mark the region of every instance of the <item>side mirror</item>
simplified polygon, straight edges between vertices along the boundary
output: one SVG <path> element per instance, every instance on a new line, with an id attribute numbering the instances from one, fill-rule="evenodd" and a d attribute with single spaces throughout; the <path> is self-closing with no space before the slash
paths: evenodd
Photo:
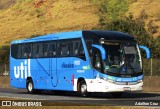
<path id="1" fill-rule="evenodd" d="M 100 45 L 92 44 L 92 47 L 94 47 L 100 50 L 102 59 L 105 60 L 106 58 L 106 53 L 105 49 L 101 46 Z"/>
<path id="2" fill-rule="evenodd" d="M 140 48 L 146 51 L 147 58 L 149 59 L 151 57 L 150 54 L 150 50 L 145 46 L 139 45 L 139 49 Z"/>

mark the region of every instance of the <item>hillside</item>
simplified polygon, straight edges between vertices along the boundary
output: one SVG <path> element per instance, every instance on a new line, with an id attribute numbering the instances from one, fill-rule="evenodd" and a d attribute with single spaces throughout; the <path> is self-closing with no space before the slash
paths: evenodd
<path id="1" fill-rule="evenodd" d="M 76 30 L 89 29 L 95 28 L 99 24 L 100 12 L 100 3 L 108 0 L 99 0 L 101 1 L 95 0 L 0 0 L 0 37 L 1 43 L 0 41 L 0 46 L 8 44 L 13 40 L 18 39 L 28 38 L 32 36 L 40 35 L 57 32 L 66 31 Z M 113 18 L 116 17 L 128 9 L 128 10 L 125 15 L 127 16 L 131 12 L 136 19 L 143 11 L 147 16 L 145 20 L 146 24 L 146 28 L 149 23 L 158 27 L 157 32 L 152 35 L 155 37 L 160 36 L 160 12 L 159 14 L 160 6 L 160 0 L 128 0 L 128 1 L 129 5 L 121 3 L 120 5 L 117 1 L 119 0 L 110 0 L 109 5 L 111 7 L 107 11 L 111 11 L 110 12 L 109 14 L 106 12 L 106 17 L 110 14 Z M 114 8 L 114 4 L 116 6 L 118 11 Z M 123 0 L 123 1 L 127 1 L 127 0 Z M 116 14 L 113 13 L 115 12 Z"/>
<path id="2" fill-rule="evenodd" d="M 16 0 L 0 0 L 0 9 L 3 9 L 8 8 L 8 7 L 13 5 L 14 3 L 15 5 Z"/>
<path id="3" fill-rule="evenodd" d="M 129 10 L 128 10 L 127 14 L 130 13 L 132 13 L 133 14 L 135 18 L 139 17 L 142 12 L 144 12 L 142 13 L 147 15 L 147 16 L 145 20 L 147 26 L 149 23 L 153 23 L 151 24 L 158 27 L 157 30 L 157 32 L 152 35 L 155 37 L 160 36 L 160 11 L 159 13 L 160 7 L 160 0 L 137 0 L 137 2 L 135 2 L 129 6 Z"/>
<path id="4" fill-rule="evenodd" d="M 1 39 L 0 46 L 1 46 L 5 44 L 9 44 L 11 40 L 26 38 L 30 37 L 33 35 L 41 35 L 49 33 L 64 31 L 76 30 L 87 29 L 92 29 L 92 28 L 97 26 L 98 24 L 98 15 L 96 14 L 98 10 L 96 6 L 91 4 L 88 0 L 18 0 L 15 4 L 10 7 L 6 9 L 0 10 L 0 41 Z"/>

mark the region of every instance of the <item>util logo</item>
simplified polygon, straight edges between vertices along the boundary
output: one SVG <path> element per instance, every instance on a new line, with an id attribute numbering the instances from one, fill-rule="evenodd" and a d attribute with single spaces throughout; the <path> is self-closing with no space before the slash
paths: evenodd
<path id="1" fill-rule="evenodd" d="M 15 78 L 23 78 L 21 79 L 26 78 L 31 76 L 30 67 L 30 59 L 26 60 L 25 59 L 24 64 L 22 61 L 20 65 L 21 66 L 14 66 L 14 74 Z"/>

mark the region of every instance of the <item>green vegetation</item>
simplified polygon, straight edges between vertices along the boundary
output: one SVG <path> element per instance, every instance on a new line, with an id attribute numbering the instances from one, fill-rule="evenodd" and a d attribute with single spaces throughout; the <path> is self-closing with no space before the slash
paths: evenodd
<path id="1" fill-rule="evenodd" d="M 137 1 L 133 0 L 99 0 L 101 1 L 96 0 L 92 0 L 93 3 L 98 5 L 99 9 L 99 22 L 100 26 L 105 26 L 106 24 L 106 22 L 110 22 L 120 18 L 123 18 L 124 17 L 126 12 L 127 12 L 130 5 L 131 4 Z"/>
<path id="2" fill-rule="evenodd" d="M 10 46 L 2 46 L 0 49 L 0 66 L 5 63 L 5 64 L 9 64 L 9 58 Z"/>

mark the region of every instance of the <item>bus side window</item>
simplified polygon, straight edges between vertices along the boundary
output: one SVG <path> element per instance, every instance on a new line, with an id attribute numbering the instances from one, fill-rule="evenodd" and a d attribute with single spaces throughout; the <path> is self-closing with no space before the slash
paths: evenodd
<path id="1" fill-rule="evenodd" d="M 17 55 L 17 58 L 21 58 L 21 45 L 18 45 L 17 48 L 17 52 L 15 51 Z M 12 50 L 13 50 L 13 49 L 12 48 Z"/>
<path id="2" fill-rule="evenodd" d="M 67 56 L 70 56 L 70 42 L 68 40 L 67 45 Z"/>
<path id="3" fill-rule="evenodd" d="M 85 57 L 84 50 L 82 43 L 80 41 L 79 48 L 79 56 L 84 57 Z"/>
<path id="4" fill-rule="evenodd" d="M 22 50 L 21 54 L 21 58 L 25 58 L 25 48 L 24 43 L 21 47 L 21 52 Z"/>
<path id="5" fill-rule="evenodd" d="M 70 56 L 73 56 L 74 52 L 73 47 L 73 41 L 74 43 L 73 39 L 70 43 L 69 50 L 70 48 L 69 52 L 70 50 Z"/>
<path id="6" fill-rule="evenodd" d="M 11 46 L 11 56 L 14 58 L 21 58 L 21 48 L 20 44 L 14 44 L 12 45 Z"/>
<path id="7" fill-rule="evenodd" d="M 34 50 L 33 51 L 34 57 L 43 57 L 43 44 L 41 43 L 35 43 L 34 46 Z"/>
<path id="8" fill-rule="evenodd" d="M 45 57 L 48 57 L 49 55 L 48 50 L 49 52 L 48 48 L 49 50 L 49 43 L 44 43 L 43 50 L 44 55 L 43 53 L 44 58 Z"/>
<path id="9" fill-rule="evenodd" d="M 61 52 L 61 56 L 66 56 L 67 52 L 67 45 L 65 41 L 62 41 L 61 44 L 62 51 Z"/>
<path id="10" fill-rule="evenodd" d="M 62 49 L 59 42 L 58 44 L 57 42 L 57 56 L 60 57 L 61 55 Z"/>
<path id="11" fill-rule="evenodd" d="M 86 60 L 83 46 L 81 40 L 82 39 L 77 39 L 72 42 L 73 44 L 73 56 L 78 57 L 84 60 Z"/>
<path id="12" fill-rule="evenodd" d="M 51 42 L 49 46 L 49 53 L 50 57 L 55 57 L 56 55 L 56 42 Z"/>
<path id="13" fill-rule="evenodd" d="M 58 45 L 57 50 L 59 53 L 59 55 L 57 56 L 65 57 L 70 55 L 69 46 L 69 41 L 67 40 L 62 40 L 58 42 Z"/>
<path id="14" fill-rule="evenodd" d="M 75 47 L 74 50 L 75 50 L 74 55 L 77 56 L 78 54 L 78 50 L 79 46 L 78 42 L 75 42 L 74 47 Z"/>
<path id="15" fill-rule="evenodd" d="M 32 47 L 31 44 L 26 44 L 25 47 L 25 58 L 30 58 L 31 56 Z"/>

